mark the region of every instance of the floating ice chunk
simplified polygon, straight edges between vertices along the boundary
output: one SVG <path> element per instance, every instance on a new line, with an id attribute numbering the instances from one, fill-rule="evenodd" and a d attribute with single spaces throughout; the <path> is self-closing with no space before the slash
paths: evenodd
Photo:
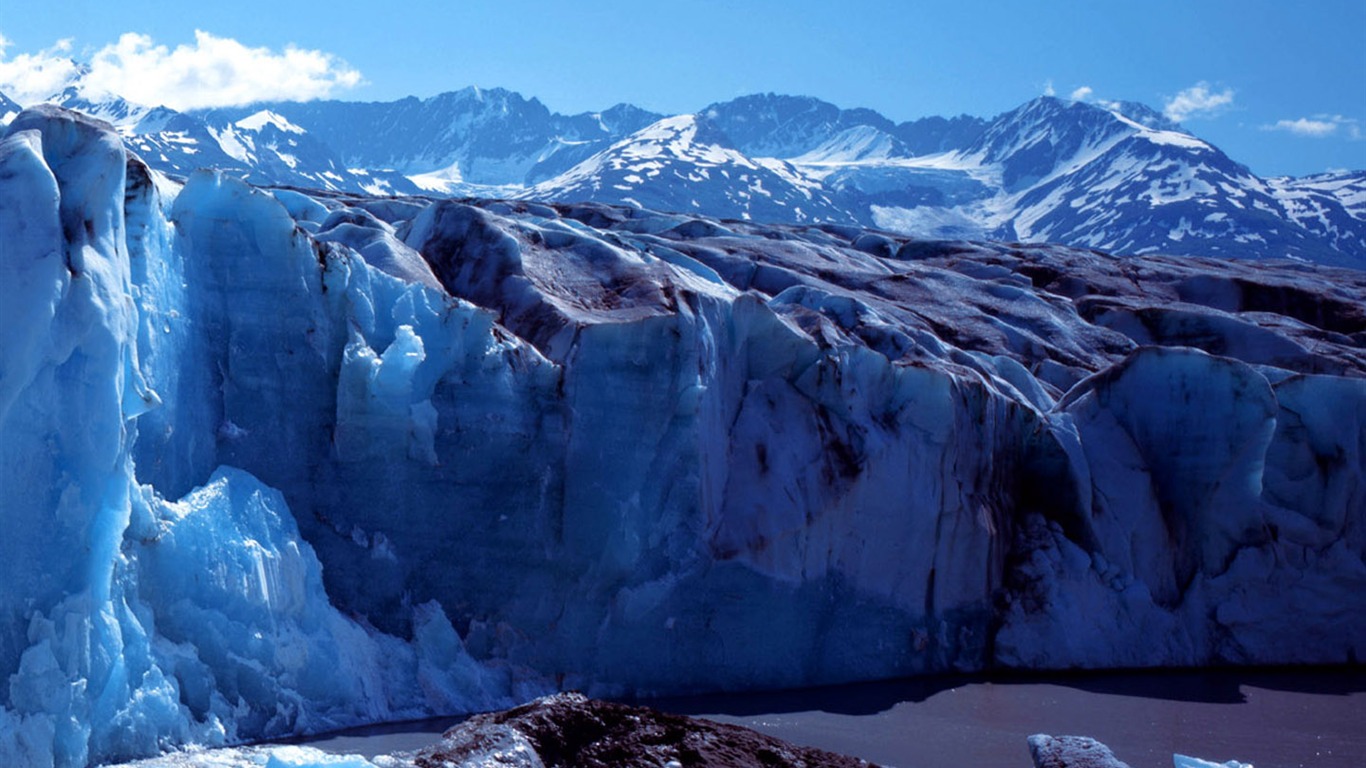
<path id="1" fill-rule="evenodd" d="M 1179 754 L 1173 754 L 1173 761 L 1174 768 L 1253 768 L 1252 763 L 1244 763 L 1234 760 L 1218 763 Z"/>
<path id="2" fill-rule="evenodd" d="M 284 746 L 270 749 L 264 768 L 375 768 L 374 764 L 359 755 L 340 755 L 330 754 L 313 748 L 298 746 Z"/>
<path id="3" fill-rule="evenodd" d="M 253 746 L 213 749 L 191 748 L 181 752 L 174 752 L 158 757 L 127 763 L 121 763 L 110 768 L 389 768 L 410 768 L 411 761 L 398 761 L 388 757 L 380 757 L 372 762 L 359 755 L 341 755 L 328 753 L 312 747 L 289 745 L 285 746 Z"/>
<path id="4" fill-rule="evenodd" d="M 1079 736 L 1060 736 L 1056 737 L 1043 734 L 1028 736 L 1028 744 L 1035 768 L 1129 768 L 1128 764 L 1117 759 L 1108 747 L 1092 738 Z"/>

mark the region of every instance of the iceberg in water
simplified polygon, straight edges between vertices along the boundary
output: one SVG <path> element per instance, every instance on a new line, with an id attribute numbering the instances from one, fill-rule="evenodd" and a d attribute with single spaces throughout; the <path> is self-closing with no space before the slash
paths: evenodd
<path id="1" fill-rule="evenodd" d="M 1178 754 L 1174 754 L 1173 757 L 1174 768 L 1253 768 L 1253 765 L 1249 763 L 1244 763 L 1234 760 L 1218 763 L 1201 759 Z"/>
<path id="2" fill-rule="evenodd" d="M 1366 653 L 1366 615 L 1344 609 L 1366 586 L 1366 319 L 1366 276 L 1341 270 L 1146 257 L 1129 261 L 1065 248 L 922 241 L 839 227 L 773 227 L 606 206 L 390 199 L 258 189 L 222 173 L 202 170 L 181 183 L 152 172 L 97 121 L 42 106 L 17 116 L 0 143 L 0 680 L 0 763 L 70 766 L 388 719 L 496 708 L 558 689 L 641 694 L 800 686 L 949 670 L 1348 661 Z"/>

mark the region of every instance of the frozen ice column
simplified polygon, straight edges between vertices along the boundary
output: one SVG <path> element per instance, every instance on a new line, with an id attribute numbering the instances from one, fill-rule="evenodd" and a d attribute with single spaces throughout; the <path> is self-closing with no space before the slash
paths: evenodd
<path id="1" fill-rule="evenodd" d="M 131 296 L 123 217 L 126 157 L 118 136 L 94 121 L 53 107 L 39 107 L 19 115 L 0 144 L 0 291 L 0 539 L 0 677 L 9 681 L 6 710 L 0 717 L 0 751 L 41 760 L 47 747 L 58 764 L 84 764 L 91 719 L 108 718 L 132 688 L 149 687 L 147 701 L 164 700 L 164 680 L 124 654 L 127 637 L 141 632 L 118 583 L 123 559 L 119 551 L 131 510 L 133 418 L 157 403 L 139 376 L 135 353 L 136 315 Z"/>

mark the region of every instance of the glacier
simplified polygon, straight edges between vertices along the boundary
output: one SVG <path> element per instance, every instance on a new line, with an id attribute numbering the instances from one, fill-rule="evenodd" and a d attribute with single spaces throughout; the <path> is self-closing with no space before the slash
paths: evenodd
<path id="1" fill-rule="evenodd" d="M 45 105 L 15 117 L 0 145 L 0 515 L 0 762 L 75 766 L 405 717 L 492 709 L 558 690 L 637 695 L 789 687 L 958 670 L 1359 661 L 1366 649 L 1366 615 L 1354 609 L 1366 580 L 1366 274 L 1310 265 L 1146 256 L 1127 259 L 1057 246 L 925 240 L 835 225 L 770 225 L 596 204 L 390 197 L 252 186 L 223 172 L 197 171 L 180 183 L 148 168 L 106 123 Z"/>

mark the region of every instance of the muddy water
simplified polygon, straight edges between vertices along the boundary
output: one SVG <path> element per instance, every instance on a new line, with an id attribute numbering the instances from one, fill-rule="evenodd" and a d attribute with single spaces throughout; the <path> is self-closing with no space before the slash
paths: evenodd
<path id="1" fill-rule="evenodd" d="M 896 683 L 830 689 L 821 702 L 809 691 L 788 702 L 758 697 L 752 702 L 734 698 L 711 708 L 702 700 L 685 707 L 715 719 L 747 726 L 799 743 L 812 744 L 901 768 L 948 768 L 952 766 L 1030 766 L 1025 738 L 1034 733 L 1089 735 L 1103 742 L 1134 768 L 1170 768 L 1174 752 L 1220 761 L 1235 759 L 1263 768 L 1366 768 L 1366 669 L 1321 671 L 1111 674 L 1060 678 Z"/>
<path id="2" fill-rule="evenodd" d="M 1366 768 L 1366 667 L 1327 670 L 1110 673 L 1061 677 L 949 678 L 854 685 L 794 692 L 671 699 L 648 703 L 663 709 L 746 726 L 798 743 L 845 753 L 897 768 L 1029 767 L 1026 737 L 1034 733 L 1089 735 L 1105 743 L 1132 768 L 1170 768 L 1174 752 L 1220 761 L 1235 759 L 1263 768 Z M 336 752 L 373 755 L 425 746 L 453 721 L 446 720 L 354 731 L 310 742 L 314 746 Z"/>

